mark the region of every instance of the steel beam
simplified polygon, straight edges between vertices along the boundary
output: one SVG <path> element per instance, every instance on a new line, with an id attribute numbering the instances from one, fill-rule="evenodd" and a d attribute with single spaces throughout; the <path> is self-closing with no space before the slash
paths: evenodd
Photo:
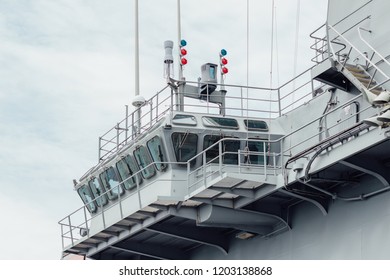
<path id="1" fill-rule="evenodd" d="M 148 231 L 154 232 L 185 240 L 205 245 L 214 247 L 220 250 L 227 255 L 228 252 L 228 240 L 224 237 L 212 230 L 195 227 L 191 227 L 179 225 L 178 226 L 165 224 L 157 224 L 145 229 Z"/>
<path id="2" fill-rule="evenodd" d="M 232 188 L 228 187 L 218 186 L 213 186 L 208 189 L 210 189 L 226 193 L 242 196 L 246 197 L 251 198 L 253 199 L 255 194 L 255 190 L 253 189 Z"/>
<path id="3" fill-rule="evenodd" d="M 328 215 L 327 214 L 327 206 L 321 201 L 313 198 L 309 198 L 283 189 L 279 189 L 279 192 L 294 197 L 307 201 L 317 206 L 324 216 Z"/>
<path id="4" fill-rule="evenodd" d="M 271 184 L 272 185 L 270 185 L 266 184 L 268 185 L 263 185 L 255 190 L 254 191 L 253 197 L 241 197 L 236 199 L 234 203 L 234 207 L 237 208 L 241 208 L 253 202 L 269 195 L 281 188 L 282 187 Z"/>
<path id="5" fill-rule="evenodd" d="M 224 207 L 232 208 L 234 207 L 234 203 L 233 199 L 218 198 L 206 198 L 194 197 L 190 199 L 192 200 L 208 204 Z"/>
<path id="6" fill-rule="evenodd" d="M 93 237 L 90 237 L 90 239 L 102 242 L 106 242 L 109 238 L 99 237 L 95 236 L 91 236 Z"/>
<path id="7" fill-rule="evenodd" d="M 281 218 L 273 215 L 247 210 L 229 208 L 212 205 L 203 205 L 195 209 L 196 208 L 187 209 L 183 208 L 179 210 L 174 209 L 170 209 L 170 213 L 171 215 L 194 220 L 197 224 L 197 226 L 213 227 L 218 228 L 231 228 L 239 230 L 248 231 L 262 235 L 267 235 L 273 232 L 275 225 L 281 222 L 288 227 L 288 224 Z"/>
<path id="8" fill-rule="evenodd" d="M 357 162 L 356 160 L 348 159 L 348 161 L 344 160 L 338 162 L 341 164 L 347 166 L 373 176 L 379 180 L 384 186 L 388 186 L 389 184 L 390 176 L 388 175 L 389 171 L 382 166 L 384 165 L 379 164 L 374 160 L 364 161 L 367 163 L 365 164 L 361 161 Z M 384 176 L 383 177 L 380 173 L 384 174 Z M 366 165 L 368 164 L 369 166 Z"/>
<path id="9" fill-rule="evenodd" d="M 125 230 L 119 233 L 119 236 L 115 236 L 108 239 L 104 242 L 99 243 L 97 246 L 88 250 L 87 256 L 90 257 L 94 258 L 94 255 L 98 254 L 102 251 L 110 247 L 110 246 L 114 246 L 119 242 L 126 239 L 135 234 L 141 231 L 146 227 L 150 226 L 155 223 L 167 218 L 171 215 L 167 212 L 161 212 L 157 214 L 155 218 L 150 217 L 150 218 L 145 219 L 142 224 L 136 224 L 127 230 Z"/>
<path id="10" fill-rule="evenodd" d="M 188 254 L 187 254 L 181 250 L 176 248 L 163 246 L 154 244 L 142 243 L 130 241 L 122 241 L 114 245 L 110 246 L 110 248 L 139 255 L 150 257 L 157 259 L 166 260 L 171 260 L 188 259 Z"/>

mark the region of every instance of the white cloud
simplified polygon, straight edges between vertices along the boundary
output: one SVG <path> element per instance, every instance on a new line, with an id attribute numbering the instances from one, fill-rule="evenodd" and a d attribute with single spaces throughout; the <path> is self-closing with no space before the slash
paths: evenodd
<path id="1" fill-rule="evenodd" d="M 60 229 L 56 224 L 58 221 L 52 211 L 40 206 L 42 200 L 38 199 L 32 199 L 27 196 L 19 195 L 7 196 L 3 194 L 0 197 L 0 202 L 2 213 L 0 217 L 0 221 L 2 228 L 0 235 L 0 242 L 1 250 L 0 259 L 59 259 L 61 255 Z"/>

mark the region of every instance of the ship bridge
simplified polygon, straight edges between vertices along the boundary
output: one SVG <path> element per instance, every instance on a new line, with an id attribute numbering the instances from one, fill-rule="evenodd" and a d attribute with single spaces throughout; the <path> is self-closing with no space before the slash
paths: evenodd
<path id="1" fill-rule="evenodd" d="M 222 90 L 204 94 L 199 92 L 199 98 L 192 98 L 197 92 L 198 83 L 174 81 L 171 85 L 164 88 L 130 115 L 127 110 L 125 118 L 99 138 L 99 163 L 81 177 L 75 188 L 85 205 L 61 221 L 64 253 L 82 254 L 92 258 L 134 258 L 181 259 L 189 258 L 191 251 L 201 246 L 209 246 L 224 253 L 229 251 L 229 238 L 247 239 L 256 236 L 269 237 L 290 229 L 286 210 L 289 204 L 295 203 L 297 199 L 311 199 L 285 191 L 283 181 L 283 142 L 285 131 L 278 117 L 294 108 L 289 100 L 294 91 L 288 91 L 289 82 L 277 89 L 220 85 Z M 306 92 L 301 98 L 301 104 L 312 95 L 311 84 L 305 83 Z M 177 103 L 181 95 L 190 99 L 186 104 Z M 262 204 L 257 202 L 263 197 Z"/>
<path id="2" fill-rule="evenodd" d="M 197 82 L 171 80 L 168 85 L 149 100 L 140 102 L 138 109 L 130 114 L 126 111 L 125 118 L 99 138 L 98 163 L 81 177 L 74 187 L 85 205 L 60 221 L 63 250 L 63 254 L 79 254 L 95 259 L 161 259 L 222 258 L 235 253 L 234 258 L 240 258 L 241 251 L 236 249 L 253 239 L 262 239 L 263 251 L 273 251 L 272 242 L 265 241 L 290 233 L 289 240 L 311 239 L 311 231 L 294 231 L 294 226 L 301 222 L 296 214 L 304 209 L 327 215 L 332 205 L 350 204 L 355 213 L 353 221 L 345 219 L 346 224 L 370 218 L 364 207 L 353 206 L 388 191 L 390 179 L 387 171 L 390 161 L 388 154 L 390 130 L 389 82 L 390 62 L 379 48 L 383 46 L 383 36 L 368 42 L 367 24 L 373 16 L 366 16 L 372 1 L 363 4 L 344 1 L 351 13 L 343 18 L 331 19 L 312 34 L 315 65 L 278 88 L 265 88 L 220 84 L 204 85 Z M 388 211 L 382 202 L 374 205 L 379 212 Z M 305 218 L 313 224 L 314 214 L 306 214 Z M 321 226 L 312 229 L 314 235 Z M 300 205 L 311 207 L 295 208 Z"/>
<path id="3" fill-rule="evenodd" d="M 361 121 L 377 110 L 370 105 L 362 108 L 366 101 L 362 94 L 344 92 L 333 87 L 310 79 L 313 68 L 301 74 L 309 78 L 296 91 L 288 91 L 291 81 L 278 89 L 250 88 L 224 84 L 225 92 L 215 91 L 215 95 L 224 95 L 227 102 L 216 104 L 207 99 L 186 103 L 183 108 L 175 103 L 182 91 L 189 90 L 181 81 L 160 91 L 136 111 L 130 114 L 99 138 L 99 163 L 81 177 L 75 188 L 84 203 L 82 207 L 60 221 L 64 254 L 78 254 L 97 259 L 189 259 L 196 250 L 206 247 L 222 256 L 228 254 L 232 243 L 255 238 L 269 238 L 292 230 L 291 208 L 305 201 L 326 216 L 331 202 L 342 197 L 339 193 L 353 186 L 355 179 L 365 175 L 377 177 L 386 185 L 389 180 L 361 163 L 362 158 L 378 156 L 384 160 L 386 156 L 379 152 L 388 146 L 388 128 L 377 129 Z M 314 110 L 308 115 L 308 106 L 321 106 L 329 107 L 324 113 Z M 337 93 L 342 93 L 338 103 L 330 106 L 329 97 L 334 98 Z M 297 99 L 290 96 L 294 94 L 302 94 Z M 372 191 L 382 193 L 384 189 Z"/>

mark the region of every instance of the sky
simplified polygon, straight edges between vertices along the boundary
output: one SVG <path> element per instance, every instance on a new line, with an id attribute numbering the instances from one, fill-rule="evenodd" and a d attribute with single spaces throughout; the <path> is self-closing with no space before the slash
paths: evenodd
<path id="1" fill-rule="evenodd" d="M 58 221 L 83 205 L 73 187 L 72 179 L 79 179 L 88 169 L 97 164 L 98 154 L 98 138 L 124 117 L 125 107 L 134 97 L 134 0 L 0 0 L 0 260 L 60 259 L 61 255 L 61 235 Z M 187 80 L 195 81 L 200 74 L 200 65 L 207 62 L 218 63 L 218 51 L 224 47 L 227 51 L 229 73 L 226 77 L 226 84 L 247 84 L 247 66 L 249 70 L 248 85 L 270 87 L 272 16 L 272 0 L 249 0 L 249 37 L 247 37 L 247 0 L 181 0 L 181 22 L 182 38 L 187 40 L 188 62 L 184 74 Z M 315 54 L 309 47 L 313 42 L 308 35 L 326 21 L 327 0 L 274 0 L 275 21 L 273 61 L 273 86 L 284 82 L 313 65 L 310 60 Z M 163 75 L 164 40 L 174 40 L 174 55 L 177 55 L 177 0 L 139 0 L 140 94 L 146 98 L 150 97 L 165 86 Z M 299 21 L 298 48 L 295 53 L 295 45 L 298 1 L 299 5 Z"/>

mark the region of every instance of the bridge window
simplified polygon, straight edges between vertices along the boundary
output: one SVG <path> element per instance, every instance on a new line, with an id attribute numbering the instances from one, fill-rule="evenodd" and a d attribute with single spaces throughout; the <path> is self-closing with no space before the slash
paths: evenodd
<path id="1" fill-rule="evenodd" d="M 238 151 L 240 148 L 240 141 L 236 140 L 226 140 L 222 142 L 223 163 L 228 164 L 238 164 Z M 207 162 L 219 163 L 219 143 L 214 146 L 206 151 L 206 158 Z M 216 143 L 220 140 L 224 138 L 229 138 L 227 137 L 223 137 L 215 135 L 206 135 L 204 138 L 204 143 L 203 148 L 204 150 Z"/>
<path id="2" fill-rule="evenodd" d="M 160 137 L 156 136 L 155 136 L 147 142 L 147 146 L 157 169 L 157 170 L 162 171 L 167 167 L 166 161 L 167 161 L 166 155 L 164 151 Z"/>
<path id="3" fill-rule="evenodd" d="M 247 119 L 249 120 L 244 120 L 245 125 L 248 130 L 251 131 L 268 131 L 268 126 L 266 122 L 264 121 L 257 120 L 253 120 Z"/>
<path id="4" fill-rule="evenodd" d="M 96 202 L 99 207 L 106 205 L 108 201 L 107 199 L 107 195 L 103 193 L 105 193 L 105 191 L 98 178 L 95 177 L 89 181 L 89 186 L 92 191 L 93 194 L 96 198 Z"/>
<path id="5" fill-rule="evenodd" d="M 108 193 L 109 199 L 115 199 L 119 196 L 117 195 L 123 193 L 123 189 L 122 188 L 119 184 L 120 182 L 118 177 L 116 174 L 114 167 L 110 166 L 107 170 L 100 174 L 100 178 L 103 183 L 105 189 L 110 191 Z"/>
<path id="6" fill-rule="evenodd" d="M 93 198 L 92 194 L 87 185 L 82 185 L 77 191 L 87 208 L 91 213 L 96 212 L 97 208 L 94 202 L 93 201 L 94 198 Z"/>
<path id="7" fill-rule="evenodd" d="M 175 153 L 177 163 L 178 162 L 186 162 L 197 154 L 197 147 L 198 137 L 196 134 L 185 132 L 187 133 L 182 133 L 177 132 L 173 133 L 171 137 L 172 137 L 173 148 Z M 191 161 L 191 165 L 195 165 L 195 160 Z"/>
<path id="8" fill-rule="evenodd" d="M 173 118 L 172 123 L 175 124 L 182 125 L 195 126 L 197 125 L 197 121 L 195 117 L 191 115 L 180 114 L 176 114 Z"/>
<path id="9" fill-rule="evenodd" d="M 128 155 L 119 161 L 118 161 L 116 165 L 120 176 L 122 181 L 123 181 L 124 188 L 128 190 L 137 186 L 137 180 L 136 176 L 138 177 L 138 182 L 141 183 L 142 181 L 140 175 L 134 175 L 138 170 L 138 169 L 134 160 L 130 155 Z"/>
<path id="10" fill-rule="evenodd" d="M 244 163 L 252 164 L 261 165 L 267 164 L 268 159 L 267 152 L 268 150 L 267 143 L 260 141 L 248 141 L 247 144 L 246 151 L 248 152 L 249 156 L 250 157 L 246 156 L 244 158 Z"/>
<path id="11" fill-rule="evenodd" d="M 203 117 L 202 120 L 203 120 L 203 124 L 208 127 L 213 127 L 229 129 L 237 129 L 239 128 L 238 123 L 236 119 L 220 117 Z"/>
<path id="12" fill-rule="evenodd" d="M 142 176 L 146 179 L 150 178 L 155 175 L 155 170 L 152 164 L 152 161 L 149 155 L 149 154 L 144 146 L 138 146 L 134 152 L 134 155 L 139 166 L 141 171 Z"/>

